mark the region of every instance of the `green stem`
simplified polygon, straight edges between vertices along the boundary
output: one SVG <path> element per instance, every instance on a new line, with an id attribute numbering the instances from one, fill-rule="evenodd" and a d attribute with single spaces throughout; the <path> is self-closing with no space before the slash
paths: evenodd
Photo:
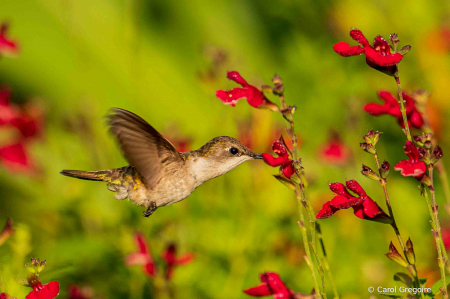
<path id="1" fill-rule="evenodd" d="M 319 223 L 316 224 L 317 234 L 321 246 L 322 256 L 322 262 L 324 266 L 327 273 L 328 278 L 334 295 L 333 299 L 339 299 L 339 294 L 329 265 L 327 256 L 324 243 L 323 241 L 321 229 Z"/>
<path id="2" fill-rule="evenodd" d="M 447 269 L 450 273 L 450 268 L 448 256 L 443 241 L 441 230 L 440 222 L 438 214 L 438 206 L 436 203 L 435 197 L 434 182 L 434 165 L 430 164 L 428 167 L 431 184 L 429 188 L 430 188 L 430 191 L 432 199 L 432 205 L 433 203 L 432 209 L 435 219 L 435 229 L 437 232 L 439 236 L 439 242 L 442 252 L 443 261 L 446 266 L 447 266 Z"/>
<path id="3" fill-rule="evenodd" d="M 392 220 L 392 224 L 391 225 L 394 230 L 407 262 L 411 273 L 413 274 L 416 285 L 421 287 L 420 282 L 415 264 L 410 262 L 407 255 L 406 251 L 406 247 L 400 233 L 396 223 L 393 211 L 391 205 L 389 195 L 388 195 L 386 179 L 382 178 L 381 171 L 381 167 L 377 153 L 375 152 L 374 156 L 379 174 L 381 179 L 379 181 L 382 187 L 385 196 L 386 204 L 388 208 L 389 215 Z M 424 299 L 424 293 L 420 292 L 422 299 Z"/>
<path id="4" fill-rule="evenodd" d="M 412 141 L 412 139 L 408 123 L 408 121 L 406 113 L 405 102 L 402 95 L 402 88 L 401 88 L 399 75 L 398 64 L 396 67 L 396 71 L 394 75 L 395 80 L 397 85 L 398 92 L 399 104 L 403 119 L 406 134 L 409 141 Z"/>
<path id="5" fill-rule="evenodd" d="M 447 177 L 447 173 L 443 163 L 442 158 L 435 166 L 438 171 L 443 188 L 447 203 L 446 205 L 446 209 L 449 214 L 450 212 L 450 191 L 449 182 Z"/>
<path id="6" fill-rule="evenodd" d="M 437 249 L 438 253 L 438 264 L 440 269 L 443 286 L 443 298 L 448 299 L 445 269 L 445 264 L 442 249 L 441 243 L 442 239 L 439 234 L 438 225 L 436 221 L 436 210 L 430 202 L 428 197 L 428 193 L 422 184 L 423 193 L 429 210 L 432 223 L 432 232 L 435 239 Z M 433 197 L 434 190 L 431 192 L 433 186 L 430 186 L 430 191 Z"/>

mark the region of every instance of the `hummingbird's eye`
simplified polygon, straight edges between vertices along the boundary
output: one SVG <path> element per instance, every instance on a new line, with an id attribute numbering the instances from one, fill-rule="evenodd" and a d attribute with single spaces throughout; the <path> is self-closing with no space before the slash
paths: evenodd
<path id="1" fill-rule="evenodd" d="M 231 147 L 229 150 L 229 152 L 233 155 L 235 155 L 239 152 L 238 149 L 234 148 L 236 147 Z"/>

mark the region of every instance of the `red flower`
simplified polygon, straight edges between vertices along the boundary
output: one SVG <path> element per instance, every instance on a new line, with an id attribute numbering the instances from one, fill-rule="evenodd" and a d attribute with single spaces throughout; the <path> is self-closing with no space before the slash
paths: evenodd
<path id="1" fill-rule="evenodd" d="M 333 48 L 339 55 L 346 57 L 364 54 L 366 57 L 366 63 L 371 67 L 384 72 L 391 74 L 395 73 L 395 65 L 399 63 L 403 59 L 403 55 L 399 53 L 391 53 L 391 49 L 389 44 L 382 36 L 378 36 L 374 39 L 373 46 L 371 46 L 368 40 L 364 36 L 360 30 L 356 29 L 352 29 L 350 32 L 350 36 L 360 44 L 357 46 L 349 46 L 349 44 L 344 42 L 340 42 L 334 45 Z"/>
<path id="2" fill-rule="evenodd" d="M 336 212 L 342 209 L 347 209 L 352 207 L 356 216 L 361 219 L 370 220 L 389 224 L 392 223 L 391 218 L 369 197 L 361 186 L 354 180 L 347 181 L 345 186 L 341 183 L 333 183 L 329 184 L 330 190 L 334 192 L 337 195 L 330 201 L 326 202 L 316 216 L 319 219 L 324 219 L 332 216 Z M 351 194 L 349 190 L 357 194 L 359 196 L 357 197 Z"/>
<path id="3" fill-rule="evenodd" d="M 280 278 L 278 274 L 271 272 L 267 272 L 260 275 L 260 279 L 262 283 L 257 286 L 242 291 L 248 295 L 256 297 L 260 297 L 273 295 L 273 298 L 280 299 L 286 298 L 287 299 L 294 299 L 294 292 L 288 288 Z"/>
<path id="4" fill-rule="evenodd" d="M 237 71 L 227 72 L 228 79 L 232 80 L 241 85 L 242 88 L 238 87 L 233 89 L 229 91 L 221 90 L 216 91 L 216 95 L 223 103 L 234 107 L 240 98 L 246 98 L 248 102 L 252 107 L 259 108 L 267 108 L 275 111 L 279 111 L 278 106 L 271 102 L 264 96 L 263 92 L 254 86 L 247 83 L 241 76 Z"/>
<path id="5" fill-rule="evenodd" d="M 380 90 L 378 93 L 379 96 L 384 102 L 383 106 L 377 103 L 369 103 L 364 106 L 364 110 L 370 114 L 376 116 L 387 114 L 391 115 L 397 118 L 399 124 L 404 128 L 404 124 L 402 114 L 398 102 L 390 92 L 385 90 Z M 420 113 L 415 106 L 415 102 L 413 98 L 409 96 L 404 92 L 402 95 L 406 103 L 406 112 L 408 120 L 408 125 L 411 127 L 415 127 L 419 129 L 424 125 L 424 121 Z"/>
<path id="6" fill-rule="evenodd" d="M 27 153 L 26 147 L 29 140 L 39 134 L 41 130 L 40 112 L 36 113 L 32 111 L 30 113 L 21 107 L 19 107 L 10 103 L 10 93 L 8 89 L 0 90 L 0 129 L 5 130 L 12 138 L 12 140 L 5 140 L 4 138 L 0 144 L 0 162 L 10 170 L 16 171 L 19 170 L 32 170 L 33 166 Z"/>
<path id="7" fill-rule="evenodd" d="M 50 282 L 50 283 L 43 285 L 40 282 L 32 286 L 33 290 L 26 297 L 26 299 L 52 299 L 58 296 L 60 288 L 59 287 L 59 282 L 55 281 Z"/>
<path id="8" fill-rule="evenodd" d="M 170 244 L 164 252 L 163 251 L 162 258 L 165 263 L 165 270 L 166 268 L 165 275 L 167 279 L 168 279 L 172 277 L 175 266 L 183 265 L 187 263 L 188 263 L 194 259 L 194 255 L 191 253 L 189 253 L 177 258 L 176 255 L 176 245 L 174 244 Z"/>
<path id="9" fill-rule="evenodd" d="M 419 150 L 416 147 L 411 141 L 407 141 L 404 147 L 404 151 L 408 156 L 410 160 L 403 160 L 395 165 L 394 169 L 401 172 L 401 175 L 406 176 L 412 176 L 418 179 L 422 178 L 426 171 L 426 166 L 425 162 L 421 161 L 420 160 Z"/>
<path id="10" fill-rule="evenodd" d="M 17 44 L 15 41 L 11 40 L 6 36 L 6 32 L 8 28 L 8 25 L 4 23 L 0 27 L 0 56 L 5 55 L 17 53 L 19 49 Z"/>
<path id="11" fill-rule="evenodd" d="M 126 265 L 129 266 L 137 265 L 141 265 L 144 273 L 148 276 L 156 276 L 156 265 L 149 249 L 149 246 L 143 235 L 140 233 L 136 233 L 134 237 L 136 242 L 138 246 L 138 251 L 127 256 L 126 261 Z"/>
<path id="12" fill-rule="evenodd" d="M 341 141 L 338 134 L 332 134 L 330 139 L 320 150 L 320 157 L 325 163 L 334 165 L 343 164 L 347 162 L 350 156 L 350 151 L 348 147 Z"/>
<path id="13" fill-rule="evenodd" d="M 265 153 L 261 154 L 265 163 L 273 167 L 277 167 L 280 166 L 280 169 L 286 178 L 290 178 L 295 172 L 295 169 L 293 165 L 293 160 L 289 159 L 290 154 L 289 150 L 286 145 L 282 136 L 280 139 L 272 143 L 272 150 L 279 156 L 275 158 L 275 157 L 269 154 Z"/>

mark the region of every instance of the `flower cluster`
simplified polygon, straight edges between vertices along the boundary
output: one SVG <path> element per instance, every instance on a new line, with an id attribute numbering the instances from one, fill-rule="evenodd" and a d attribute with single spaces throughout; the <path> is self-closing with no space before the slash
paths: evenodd
<path id="1" fill-rule="evenodd" d="M 345 42 L 340 42 L 334 45 L 333 48 L 335 52 L 344 57 L 353 56 L 364 54 L 366 57 L 366 62 L 370 67 L 388 74 L 393 75 L 396 71 L 395 65 L 399 63 L 403 58 L 405 54 L 410 50 L 410 46 L 406 46 L 401 49 L 399 53 L 391 53 L 391 45 L 381 36 L 377 36 L 374 40 L 372 47 L 369 42 L 360 30 L 356 29 L 352 29 L 350 32 L 350 36 L 360 44 L 356 46 L 351 46 Z M 395 47 L 398 42 L 398 37 L 394 33 L 391 37 L 391 41 Z"/>
<path id="2" fill-rule="evenodd" d="M 233 89 L 229 91 L 221 90 L 216 91 L 216 95 L 223 103 L 234 107 L 238 101 L 243 98 L 246 98 L 248 103 L 253 107 L 258 108 L 266 108 L 271 110 L 278 111 L 279 107 L 267 99 L 261 90 L 254 86 L 247 83 L 247 82 L 239 73 L 235 71 L 227 72 L 227 78 L 237 83 L 243 87 L 238 87 Z"/>
<path id="3" fill-rule="evenodd" d="M 265 153 L 261 154 L 265 163 L 273 167 L 279 167 L 282 174 L 288 179 L 295 173 L 295 169 L 293 165 L 293 160 L 290 158 L 291 154 L 282 136 L 281 136 L 279 140 L 275 141 L 272 145 L 272 149 L 277 156 L 276 158 L 272 155 Z"/>
<path id="4" fill-rule="evenodd" d="M 10 91 L 6 89 L 2 89 L 0 92 L 0 129 L 5 133 L 4 136 L 10 136 L 6 139 L 0 140 L 0 163 L 9 169 L 14 171 L 17 170 L 33 170 L 33 165 L 27 151 L 28 142 L 41 133 L 42 127 L 40 113 L 37 109 L 29 109 L 15 105 L 10 102 Z"/>
<path id="5" fill-rule="evenodd" d="M 148 243 L 144 237 L 141 233 L 136 233 L 134 237 L 138 247 L 138 251 L 127 256 L 125 263 L 128 266 L 138 265 L 142 266 L 142 270 L 144 274 L 150 277 L 155 277 L 157 273 L 157 265 L 151 253 Z M 176 254 L 177 249 L 175 244 L 170 244 L 162 254 L 162 259 L 164 263 L 165 273 L 165 278 L 170 279 L 173 275 L 174 270 L 176 266 L 183 265 L 193 260 L 194 259 L 194 255 L 190 253 L 177 257 Z"/>
<path id="6" fill-rule="evenodd" d="M 369 197 L 359 183 L 354 180 L 346 181 L 346 186 L 341 183 L 333 183 L 329 184 L 329 188 L 337 195 L 333 199 L 325 203 L 316 216 L 319 219 L 323 219 L 331 217 L 333 214 L 342 209 L 347 209 L 351 207 L 353 208 L 355 216 L 359 218 L 384 223 L 391 224 L 392 222 L 391 218 Z M 359 196 L 352 195 L 349 190 L 358 195 Z"/>
<path id="7" fill-rule="evenodd" d="M 387 114 L 395 117 L 400 125 L 404 128 L 404 124 L 402 114 L 398 102 L 390 92 L 385 90 L 380 90 L 378 93 L 379 97 L 384 101 L 384 104 L 372 103 L 366 104 L 363 109 L 370 114 L 376 116 L 385 115 Z M 415 100 L 407 94 L 403 93 L 403 98 L 406 104 L 406 113 L 408 121 L 408 126 L 420 129 L 424 125 L 424 121 L 422 116 L 416 107 Z"/>

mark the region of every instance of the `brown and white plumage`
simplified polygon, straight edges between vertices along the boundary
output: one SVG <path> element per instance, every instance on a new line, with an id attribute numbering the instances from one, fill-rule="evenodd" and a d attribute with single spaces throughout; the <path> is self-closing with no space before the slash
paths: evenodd
<path id="1" fill-rule="evenodd" d="M 245 161 L 253 159 L 260 159 L 261 155 L 257 154 L 246 147 L 240 142 L 232 137 L 222 136 L 212 139 L 199 149 L 191 152 L 179 153 L 172 144 L 143 119 L 131 112 L 121 109 L 113 109 L 108 118 L 109 129 L 117 138 L 122 151 L 130 165 L 125 167 L 98 171 L 63 170 L 61 174 L 82 179 L 108 182 L 108 189 L 117 193 L 114 198 L 119 199 L 129 198 L 135 204 L 147 207 L 144 215 L 149 217 L 158 207 L 168 205 L 183 200 L 196 188 L 206 181 L 226 173 Z"/>

